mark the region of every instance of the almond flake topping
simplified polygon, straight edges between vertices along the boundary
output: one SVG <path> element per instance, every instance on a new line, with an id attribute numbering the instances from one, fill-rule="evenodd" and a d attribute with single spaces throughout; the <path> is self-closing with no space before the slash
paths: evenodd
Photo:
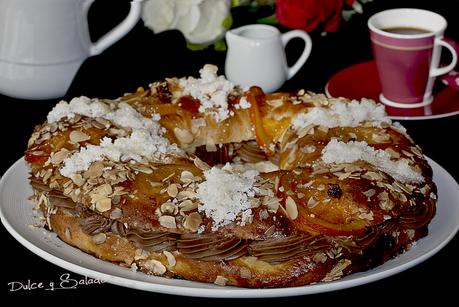
<path id="1" fill-rule="evenodd" d="M 68 177 L 75 173 L 82 171 L 87 171 L 93 162 L 100 161 L 106 158 L 116 162 L 133 160 L 140 163 L 143 158 L 153 158 L 160 159 L 165 157 L 169 153 L 181 153 L 182 151 L 174 144 L 170 144 L 168 140 L 163 136 L 165 129 L 159 125 L 159 115 L 155 114 L 150 118 L 145 117 L 128 104 L 123 102 L 110 105 L 97 99 L 90 99 L 86 97 L 73 98 L 69 103 L 62 101 L 48 114 L 48 123 L 56 122 L 66 117 L 70 119 L 80 115 L 107 120 L 119 127 L 133 132 L 127 135 L 119 137 L 113 140 L 108 137 L 104 137 L 98 146 L 89 144 L 63 160 L 64 165 L 60 170 L 61 175 Z M 70 135 L 71 141 L 75 143 L 90 139 L 84 132 L 74 131 Z"/>
<path id="2" fill-rule="evenodd" d="M 288 216 L 291 220 L 295 220 L 298 216 L 298 211 L 296 203 L 292 197 L 288 196 L 286 200 L 286 205 L 285 203 L 286 209 L 286 211 Z"/>
<path id="3" fill-rule="evenodd" d="M 155 275 L 163 275 L 167 270 L 165 266 L 159 261 L 157 260 L 152 259 L 150 260 L 146 260 L 144 263 L 144 267 L 148 270 Z"/>

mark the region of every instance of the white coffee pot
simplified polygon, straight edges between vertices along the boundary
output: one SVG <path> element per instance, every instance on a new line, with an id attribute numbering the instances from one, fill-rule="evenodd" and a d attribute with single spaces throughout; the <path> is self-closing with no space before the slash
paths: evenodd
<path id="1" fill-rule="evenodd" d="M 130 31 L 140 18 L 141 10 L 141 0 L 131 1 L 130 11 L 127 17 L 118 25 L 94 43 L 90 41 L 87 18 L 88 9 L 95 0 L 0 0 L 0 93 L 9 96 L 25 99 L 50 99 L 64 96 L 80 66 L 88 57 L 99 54 L 116 42 Z"/>

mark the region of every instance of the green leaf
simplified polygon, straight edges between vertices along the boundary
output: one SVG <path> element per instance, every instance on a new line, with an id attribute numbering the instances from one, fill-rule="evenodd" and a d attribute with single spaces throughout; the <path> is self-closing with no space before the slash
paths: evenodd
<path id="1" fill-rule="evenodd" d="M 229 30 L 231 27 L 233 23 L 233 19 L 231 14 L 227 16 L 222 22 L 222 26 L 224 30 Z"/>
<path id="2" fill-rule="evenodd" d="M 236 7 L 240 6 L 247 5 L 252 1 L 248 0 L 232 0 L 231 3 L 231 7 Z"/>
<path id="3" fill-rule="evenodd" d="M 214 43 L 214 50 L 217 51 L 226 51 L 227 47 L 225 42 L 224 40 L 220 40 Z"/>
<path id="4" fill-rule="evenodd" d="M 197 51 L 206 49 L 209 46 L 205 44 L 197 44 L 189 43 L 188 41 L 187 46 L 187 48 L 193 51 Z"/>
<path id="5" fill-rule="evenodd" d="M 274 13 L 273 15 L 261 18 L 257 20 L 257 23 L 264 24 L 268 24 L 273 25 L 278 24 L 278 21 Z"/>

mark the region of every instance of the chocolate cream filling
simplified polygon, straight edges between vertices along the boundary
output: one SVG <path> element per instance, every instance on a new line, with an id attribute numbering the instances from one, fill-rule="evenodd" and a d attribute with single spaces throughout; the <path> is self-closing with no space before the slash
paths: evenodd
<path id="1" fill-rule="evenodd" d="M 361 254 L 363 250 L 372 246 L 381 236 L 405 229 L 416 229 L 426 226 L 435 212 L 435 207 L 431 201 L 426 202 L 421 206 L 407 210 L 398 217 L 389 220 L 377 226 L 368 227 L 365 234 L 361 236 L 329 237 L 304 233 L 286 237 L 268 238 L 262 241 L 242 239 L 233 235 L 209 234 L 178 234 L 141 229 L 128 228 L 122 223 L 116 220 L 107 218 L 89 211 L 71 200 L 59 191 L 51 189 L 32 177 L 31 183 L 37 193 L 45 193 L 49 201 L 49 206 L 65 209 L 72 214 L 80 217 L 80 224 L 83 231 L 89 235 L 95 235 L 101 233 L 110 233 L 124 237 L 131 241 L 136 247 L 153 252 L 172 251 L 177 250 L 185 257 L 196 260 L 209 261 L 231 260 L 244 256 L 254 256 L 261 260 L 274 264 L 285 262 L 301 256 L 311 256 L 322 252 L 326 253 L 338 245 L 349 253 Z"/>

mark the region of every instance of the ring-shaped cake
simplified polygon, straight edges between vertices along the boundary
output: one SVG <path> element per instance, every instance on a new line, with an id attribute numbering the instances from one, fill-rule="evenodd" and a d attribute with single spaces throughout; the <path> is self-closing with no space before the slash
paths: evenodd
<path id="1" fill-rule="evenodd" d="M 432 180 L 432 171 L 421 151 L 400 124 L 392 122 L 384 112 L 384 107 L 366 99 L 360 101 L 327 97 L 303 91 L 266 94 L 257 86 L 244 90 L 218 75 L 215 66 L 205 65 L 199 78 L 169 78 L 116 99 L 92 99 L 81 97 L 59 102 L 49 114 L 44 124 L 37 126 L 29 141 L 25 157 L 31 168 L 30 181 L 34 191 L 33 200 L 44 215 L 44 224 L 64 241 L 102 259 L 151 274 L 243 287 L 286 287 L 339 279 L 343 276 L 375 267 L 409 249 L 414 242 L 428 233 L 428 225 L 435 213 L 436 187 Z"/>

